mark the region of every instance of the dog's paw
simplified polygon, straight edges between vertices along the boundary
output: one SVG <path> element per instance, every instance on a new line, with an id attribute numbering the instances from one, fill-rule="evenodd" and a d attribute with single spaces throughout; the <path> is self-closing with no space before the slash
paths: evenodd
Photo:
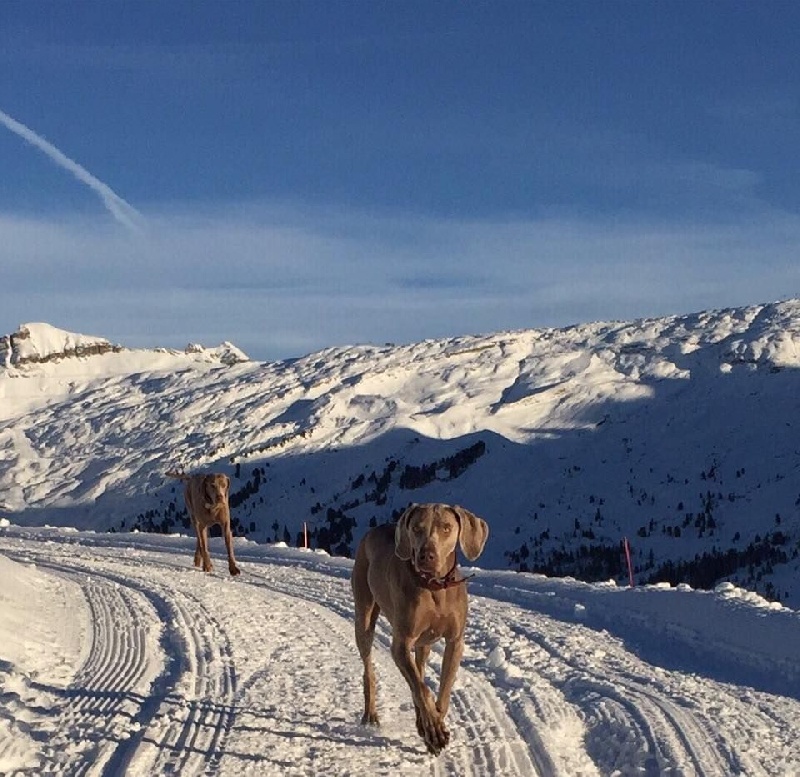
<path id="1" fill-rule="evenodd" d="M 442 750 L 450 741 L 450 733 L 444 722 L 443 717 L 439 715 L 430 716 L 423 713 L 418 713 L 417 718 L 417 728 L 419 733 L 426 745 L 428 752 L 434 755 L 439 755 Z"/>
<path id="2" fill-rule="evenodd" d="M 361 725 L 370 725 L 379 726 L 380 724 L 379 718 L 376 712 L 365 712 L 361 720 Z"/>
<path id="3" fill-rule="evenodd" d="M 442 750 L 450 742 L 450 732 L 442 721 L 437 722 L 429 733 L 425 738 L 426 745 L 429 752 L 434 755 L 439 755 Z"/>

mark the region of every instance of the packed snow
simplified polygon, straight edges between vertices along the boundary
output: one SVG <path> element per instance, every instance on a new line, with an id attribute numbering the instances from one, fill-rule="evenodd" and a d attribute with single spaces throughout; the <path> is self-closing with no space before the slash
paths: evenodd
<path id="1" fill-rule="evenodd" d="M 443 775 L 573 777 L 800 775 L 800 661 L 800 614 L 725 583 L 712 593 L 662 586 L 632 588 L 469 568 L 470 609 L 465 652 L 448 715 L 452 741 L 439 757 L 429 755 L 416 731 L 410 693 L 389 654 L 390 628 L 381 618 L 375 646 L 381 728 L 362 725 L 361 664 L 353 641 L 350 561 L 318 552 L 236 540 L 242 576 L 228 577 L 220 538 L 211 541 L 216 570 L 207 575 L 192 568 L 193 539 L 180 536 L 101 534 L 54 528 L 22 528 L 4 520 L 0 529 L 0 774 L 7 775 Z M 434 651 L 429 679 L 434 689 L 442 651 Z"/>

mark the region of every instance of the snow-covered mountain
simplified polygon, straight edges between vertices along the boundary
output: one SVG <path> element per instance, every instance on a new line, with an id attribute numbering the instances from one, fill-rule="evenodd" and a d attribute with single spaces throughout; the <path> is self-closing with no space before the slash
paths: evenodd
<path id="1" fill-rule="evenodd" d="M 662 580 L 704 587 L 726 579 L 800 606 L 800 445 L 795 427 L 800 396 L 800 299 L 776 303 L 664 318 L 470 336 L 412 344 L 331 348 L 296 360 L 268 363 L 251 362 L 230 343 L 211 350 L 191 345 L 185 352 L 132 350 L 37 323 L 25 326 L 0 344 L 0 510 L 14 523 L 122 530 L 186 531 L 181 491 L 163 475 L 171 467 L 219 469 L 232 476 L 232 509 L 239 532 L 257 541 L 287 540 L 293 545 L 306 522 L 314 543 L 346 556 L 371 522 L 388 520 L 412 500 L 461 503 L 488 520 L 493 532 L 481 565 L 598 579 L 626 578 L 619 542 L 630 540 L 638 582 Z"/>

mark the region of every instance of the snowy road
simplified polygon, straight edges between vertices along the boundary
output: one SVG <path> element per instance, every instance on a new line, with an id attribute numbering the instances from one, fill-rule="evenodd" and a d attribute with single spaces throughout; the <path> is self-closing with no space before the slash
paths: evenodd
<path id="1" fill-rule="evenodd" d="M 191 569 L 191 542 L 187 538 L 95 534 L 0 527 L 0 775 L 530 775 L 574 777 L 593 775 L 800 775 L 800 661 L 792 652 L 800 643 L 800 616 L 732 588 L 712 593 L 656 588 L 635 591 L 480 570 L 471 584 L 471 612 L 465 654 L 448 715 L 452 741 L 439 758 L 429 756 L 416 733 L 410 695 L 389 655 L 390 630 L 380 621 L 376 649 L 381 729 L 361 726 L 361 666 L 354 646 L 348 561 L 319 554 L 243 543 L 236 549 L 244 574 L 228 578 L 217 539 L 211 542 L 216 571 L 208 576 Z M 441 651 L 431 657 L 437 670 Z"/>

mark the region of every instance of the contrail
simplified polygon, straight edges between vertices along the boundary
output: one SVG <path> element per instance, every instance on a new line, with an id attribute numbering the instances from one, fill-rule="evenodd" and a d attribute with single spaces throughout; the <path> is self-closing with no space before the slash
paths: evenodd
<path id="1" fill-rule="evenodd" d="M 84 183 L 99 195 L 107 209 L 115 219 L 131 230 L 139 233 L 144 217 L 132 206 L 114 192 L 111 188 L 91 174 L 79 164 L 69 158 L 49 142 L 27 127 L 4 112 L 0 109 L 0 122 L 24 140 L 39 149 L 58 165 L 74 175 L 80 182 Z"/>

